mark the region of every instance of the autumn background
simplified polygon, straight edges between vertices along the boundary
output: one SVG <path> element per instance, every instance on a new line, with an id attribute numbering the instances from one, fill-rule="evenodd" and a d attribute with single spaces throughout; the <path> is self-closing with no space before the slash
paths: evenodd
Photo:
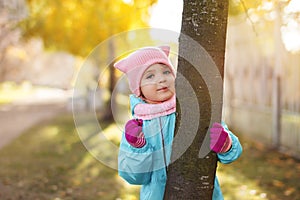
<path id="1" fill-rule="evenodd" d="M 124 79 L 110 67 L 113 60 L 122 55 L 122 49 L 131 49 L 137 44 L 160 44 L 160 38 L 153 37 L 150 30 L 161 30 L 172 35 L 180 32 L 182 5 L 182 1 L 162 0 L 119 0 L 115 1 L 69 0 L 0 0 L 0 138 L 0 199 L 138 199 L 138 186 L 130 186 L 118 177 L 116 170 L 112 168 L 116 153 L 107 144 L 107 140 L 118 146 L 122 125 L 129 116 L 126 105 L 128 89 Z M 300 66 L 300 3 L 296 0 L 230 0 L 225 66 L 224 119 L 241 140 L 244 150 L 242 157 L 235 163 L 228 165 L 219 165 L 218 174 L 225 199 L 300 199 Z M 170 44 L 175 52 L 177 47 L 176 38 L 171 38 Z M 99 139 L 99 124 L 105 138 Z M 105 161 L 97 159 L 97 153 L 105 156 Z M 111 106 L 117 109 L 112 111 Z"/>

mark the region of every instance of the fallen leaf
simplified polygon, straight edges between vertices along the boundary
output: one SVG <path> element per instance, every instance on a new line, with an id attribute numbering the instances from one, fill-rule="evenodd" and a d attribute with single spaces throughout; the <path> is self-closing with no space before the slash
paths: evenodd
<path id="1" fill-rule="evenodd" d="M 284 183 L 278 180 L 273 180 L 272 182 L 275 187 L 280 187 L 280 188 L 284 187 Z"/>
<path id="2" fill-rule="evenodd" d="M 292 187 L 291 187 L 287 189 L 286 189 L 284 193 L 286 196 L 289 196 L 296 191 L 296 189 Z"/>

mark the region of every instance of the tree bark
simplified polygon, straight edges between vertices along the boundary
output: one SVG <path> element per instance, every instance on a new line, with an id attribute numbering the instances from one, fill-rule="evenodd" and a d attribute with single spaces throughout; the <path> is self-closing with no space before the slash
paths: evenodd
<path id="1" fill-rule="evenodd" d="M 172 148 L 171 163 L 168 167 L 168 176 L 164 199 L 198 199 L 205 200 L 212 199 L 215 175 L 217 164 L 217 155 L 209 151 L 209 143 L 208 130 L 212 123 L 216 121 L 220 122 L 222 114 L 222 103 L 223 89 L 222 82 L 224 74 L 224 59 L 228 9 L 228 0 L 185 0 L 183 9 L 181 34 L 179 40 L 179 55 L 177 77 L 176 81 L 177 111 L 179 114 L 176 123 L 175 136 Z M 193 94 L 185 88 L 187 83 L 192 88 Z M 188 145 L 183 153 L 182 146 Z M 194 44 L 199 44 L 203 49 L 199 48 Z M 191 97 L 194 93 L 196 101 Z M 191 133 L 194 128 L 196 133 Z"/>

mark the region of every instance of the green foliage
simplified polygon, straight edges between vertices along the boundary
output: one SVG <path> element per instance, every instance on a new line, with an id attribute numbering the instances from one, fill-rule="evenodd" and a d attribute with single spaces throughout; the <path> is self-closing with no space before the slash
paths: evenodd
<path id="1" fill-rule="evenodd" d="M 155 1 L 151 0 L 145 1 L 141 0 L 137 0 L 129 2 L 120 0 L 115 1 L 103 0 L 99 1 L 89 0 L 66 0 L 62 1 L 56 0 L 27 0 L 29 11 L 29 17 L 20 24 L 23 30 L 25 38 L 28 38 L 38 36 L 42 38 L 46 47 L 55 50 L 65 50 L 75 55 L 85 56 L 97 45 L 102 41 L 114 34 L 134 28 L 147 26 L 146 23 L 149 17 L 148 9 Z"/>

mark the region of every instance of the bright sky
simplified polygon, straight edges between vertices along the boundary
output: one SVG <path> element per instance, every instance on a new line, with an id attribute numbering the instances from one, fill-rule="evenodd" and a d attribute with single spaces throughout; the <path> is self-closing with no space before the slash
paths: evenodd
<path id="1" fill-rule="evenodd" d="M 157 4 L 152 7 L 151 12 L 150 26 L 154 28 L 165 29 L 173 31 L 178 33 L 180 32 L 183 3 L 183 0 L 158 0 Z M 282 27 L 282 34 L 283 40 L 288 51 L 300 51 L 300 27 L 299 23 L 294 20 L 290 20 L 286 27 Z M 291 0 L 290 4 L 286 8 L 284 14 L 286 14 L 300 11 L 300 0 Z"/>
<path id="2" fill-rule="evenodd" d="M 300 51 L 300 28 L 299 21 L 297 21 L 294 19 L 290 19 L 286 25 L 286 26 L 282 28 L 282 34 L 283 40 L 287 50 L 290 51 Z M 293 13 L 300 12 L 300 1 L 298 0 L 292 0 L 288 6 L 286 7 L 284 11 L 286 15 Z"/>
<path id="3" fill-rule="evenodd" d="M 182 0 L 158 0 L 157 4 L 155 4 L 151 10 L 151 15 L 150 26 L 155 28 L 166 29 L 174 31 L 179 33 L 180 32 L 181 22 L 181 16 L 182 12 L 183 2 Z"/>
<path id="4" fill-rule="evenodd" d="M 300 1 L 298 0 L 291 0 L 291 1 L 287 7 L 285 8 L 285 12 L 290 13 L 295 12 L 299 12 L 300 10 Z"/>

